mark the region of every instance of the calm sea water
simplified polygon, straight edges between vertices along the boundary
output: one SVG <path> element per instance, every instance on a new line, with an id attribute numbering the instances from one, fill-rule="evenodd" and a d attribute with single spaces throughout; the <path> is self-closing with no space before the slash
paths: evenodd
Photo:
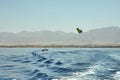
<path id="1" fill-rule="evenodd" d="M 120 48 L 48 48 L 48 51 L 42 51 L 42 48 L 0 48 L 0 80 L 120 80 Z"/>

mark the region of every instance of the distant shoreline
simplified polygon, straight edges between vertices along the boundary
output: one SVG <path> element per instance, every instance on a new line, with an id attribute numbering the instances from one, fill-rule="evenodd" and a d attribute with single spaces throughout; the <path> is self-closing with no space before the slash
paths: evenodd
<path id="1" fill-rule="evenodd" d="M 120 45 L 0 45 L 0 48 L 120 48 Z"/>

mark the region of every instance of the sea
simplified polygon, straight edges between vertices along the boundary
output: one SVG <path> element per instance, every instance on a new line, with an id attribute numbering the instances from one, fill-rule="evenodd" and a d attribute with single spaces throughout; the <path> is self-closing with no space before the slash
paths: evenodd
<path id="1" fill-rule="evenodd" d="M 0 80 L 120 80 L 120 48 L 45 48 L 47 49 L 43 48 L 0 48 Z"/>

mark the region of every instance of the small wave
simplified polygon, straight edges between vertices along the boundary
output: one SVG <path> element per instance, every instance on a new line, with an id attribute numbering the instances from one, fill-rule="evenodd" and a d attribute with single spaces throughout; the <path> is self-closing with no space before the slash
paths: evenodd
<path id="1" fill-rule="evenodd" d="M 72 72 L 72 69 L 70 68 L 56 67 L 55 67 L 48 68 L 54 72 L 61 73 L 65 73 Z"/>
<path id="2" fill-rule="evenodd" d="M 13 65 L 2 65 L 4 66 L 0 66 L 1 69 L 6 70 L 11 70 L 15 68 L 15 66 Z"/>
<path id="3" fill-rule="evenodd" d="M 38 58 L 36 62 L 41 62 L 47 59 L 48 58 L 42 57 L 39 58 L 39 60 Z"/>
<path id="4" fill-rule="evenodd" d="M 36 69 L 29 74 L 32 75 L 33 75 L 39 72 L 39 71 L 40 70 Z"/>
<path id="5" fill-rule="evenodd" d="M 53 63 L 54 59 L 50 59 L 44 62 L 45 64 L 49 64 Z"/>
<path id="6" fill-rule="evenodd" d="M 60 61 L 59 61 L 54 64 L 56 65 L 60 65 L 64 64 Z"/>
<path id="7" fill-rule="evenodd" d="M 28 80 L 38 80 L 36 79 L 45 80 L 52 80 L 52 78 L 45 73 L 41 73 L 39 72 L 37 73 L 31 78 Z"/>

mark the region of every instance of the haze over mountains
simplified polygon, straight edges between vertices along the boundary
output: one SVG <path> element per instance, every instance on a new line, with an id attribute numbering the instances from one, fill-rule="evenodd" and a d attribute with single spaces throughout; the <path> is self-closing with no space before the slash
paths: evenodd
<path id="1" fill-rule="evenodd" d="M 119 38 L 120 32 L 120 27 L 106 27 L 108 28 L 103 28 L 91 30 L 87 32 L 84 32 L 81 34 L 74 33 L 70 32 L 72 33 L 68 33 L 61 31 L 46 31 L 48 30 L 41 31 L 31 32 L 25 31 L 17 33 L 5 32 L 0 32 L 0 45 L 49 45 L 53 44 L 60 45 L 73 45 L 90 44 L 120 44 L 120 36 Z"/>

